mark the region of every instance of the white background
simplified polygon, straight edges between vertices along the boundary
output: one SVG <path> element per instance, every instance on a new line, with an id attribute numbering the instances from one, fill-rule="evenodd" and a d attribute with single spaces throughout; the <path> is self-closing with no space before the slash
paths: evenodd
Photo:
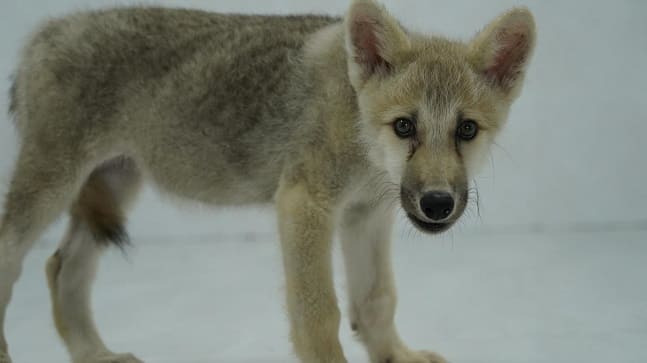
<path id="1" fill-rule="evenodd" d="M 468 218 L 448 236 L 437 238 L 410 237 L 405 223 L 396 231 L 396 256 L 408 266 L 400 268 L 404 285 L 418 286 L 410 283 L 422 271 L 447 277 L 433 280 L 442 292 L 465 300 L 477 288 L 479 299 L 492 299 L 492 321 L 453 317 L 446 328 L 460 326 L 472 338 L 460 340 L 453 331 L 429 332 L 461 361 L 562 361 L 611 362 L 647 361 L 639 345 L 647 340 L 647 295 L 642 277 L 647 271 L 647 116 L 647 1 L 481 1 L 383 0 L 386 5 L 405 26 L 423 32 L 435 32 L 466 40 L 504 9 L 523 3 L 537 16 L 538 44 L 522 97 L 515 103 L 507 128 L 492 151 L 492 160 L 477 180 L 481 197 L 481 218 Z M 224 211 L 178 204 L 147 191 L 129 221 L 135 244 L 142 243 L 132 262 L 155 266 L 153 255 L 166 258 L 185 253 L 190 240 L 192 251 L 215 264 L 206 256 L 219 250 L 206 242 L 225 245 L 232 257 L 241 254 L 233 240 L 257 242 L 260 250 L 276 256 L 276 244 L 268 245 L 257 241 L 274 242 L 274 215 L 269 208 Z M 9 78 L 17 61 L 16 56 L 28 33 L 43 19 L 77 10 L 118 4 L 112 1 L 31 0 L 11 1 L 0 2 L 0 109 L 6 109 Z M 146 3 L 191 7 L 224 12 L 343 14 L 347 0 L 309 1 L 302 0 L 206 1 L 159 1 Z M 38 273 L 27 271 L 20 292 L 46 299 L 43 286 L 37 284 L 43 260 L 61 234 L 61 224 L 48 232 L 31 262 Z M 16 137 L 10 122 L 0 115 L 0 191 L 5 189 L 16 152 Z M 204 361 L 231 361 L 258 358 L 268 349 L 255 353 L 244 345 L 230 356 L 205 349 L 202 355 L 187 346 L 182 354 L 206 357 Z M 531 305 L 561 294 L 572 294 L 558 306 L 571 316 L 579 314 L 582 304 L 601 304 L 588 306 L 578 323 L 562 319 L 541 319 L 552 313 L 551 304 Z M 42 344 L 55 345 L 50 323 L 15 319 L 8 322 L 27 335 L 46 326 Z M 8 334 L 25 362 L 33 362 L 37 355 L 29 356 L 27 337 Z M 281 342 L 286 335 L 279 301 L 261 319 L 274 314 Z M 618 318 L 612 322 L 595 320 L 608 315 L 605 300 L 618 297 Z M 268 281 L 280 300 L 280 269 L 276 262 L 268 263 L 276 278 Z M 519 353 L 506 358 L 498 354 L 519 336 L 528 338 L 511 350 Z M 426 302 L 416 301 L 411 291 L 402 292 L 411 298 L 404 306 L 426 312 Z M 237 290 L 253 300 L 258 276 Z M 149 343 L 151 353 L 160 348 L 144 336 L 137 346 L 124 341 L 123 346 L 131 350 Z M 502 327 L 495 318 L 498 310 L 504 317 L 512 311 L 511 326 Z M 574 340 L 572 345 L 552 337 L 555 328 Z M 99 284 L 127 285 L 130 274 L 124 274 L 122 283 L 114 277 Z M 537 314 L 514 315 L 514 310 L 526 305 Z M 410 335 L 418 337 L 414 318 L 411 314 Z M 30 311 L 14 307 L 22 318 L 31 317 Z M 249 336 L 244 332 L 232 333 L 232 341 Z M 418 261 L 422 253 L 437 264 Z M 542 336 L 555 344 L 535 344 Z M 107 264 L 125 267 L 116 257 Z M 181 309 L 200 309 L 185 301 Z M 504 283 L 511 273 L 521 279 Z M 538 329 L 515 328 L 539 323 Z M 285 342 L 277 356 L 289 351 Z M 549 346 L 560 353 L 549 357 Z M 189 270 L 185 290 L 192 284 Z M 447 300 L 447 308 L 461 305 Z M 161 240 L 164 247 L 151 247 Z M 146 327 L 144 334 L 159 327 Z M 151 314 L 152 322 L 162 318 Z"/>

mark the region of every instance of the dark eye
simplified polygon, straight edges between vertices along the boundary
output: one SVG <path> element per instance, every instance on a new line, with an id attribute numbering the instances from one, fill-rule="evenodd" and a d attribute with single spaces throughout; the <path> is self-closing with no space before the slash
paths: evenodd
<path id="1" fill-rule="evenodd" d="M 460 124 L 457 130 L 457 137 L 463 140 L 468 141 L 474 139 L 477 135 L 479 130 L 477 125 L 475 121 L 471 120 L 463 120 Z"/>
<path id="2" fill-rule="evenodd" d="M 414 135 L 416 131 L 415 126 L 411 120 L 404 118 L 399 118 L 393 123 L 394 130 L 397 136 L 401 138 L 408 138 Z"/>

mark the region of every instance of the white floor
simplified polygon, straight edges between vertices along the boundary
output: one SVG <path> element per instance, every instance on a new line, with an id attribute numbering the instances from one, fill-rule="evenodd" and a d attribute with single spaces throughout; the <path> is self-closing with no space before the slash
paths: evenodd
<path id="1" fill-rule="evenodd" d="M 398 321 L 403 336 L 413 347 L 434 349 L 446 355 L 452 362 L 513 363 L 531 362 L 596 363 L 647 363 L 647 230 L 634 227 L 611 232 L 589 231 L 535 234 L 489 231 L 482 235 L 461 231 L 435 238 L 410 234 L 407 230 L 396 232 L 395 262 L 400 293 Z M 288 343 L 278 245 L 274 236 L 249 236 L 235 240 L 206 239 L 167 241 L 137 240 L 126 258 L 115 250 L 105 258 L 96 290 L 96 312 L 100 327 L 111 347 L 119 351 L 132 351 L 149 363 L 256 362 L 295 362 Z M 54 247 L 53 243 L 42 243 L 30 256 L 10 309 L 7 330 L 15 363 L 66 362 L 66 355 L 55 334 L 51 320 L 43 270 L 44 261 Z M 341 337 L 350 362 L 365 362 L 366 358 L 359 344 L 355 342 L 344 319 Z M 343 300 L 343 272 L 338 268 L 338 287 Z"/>

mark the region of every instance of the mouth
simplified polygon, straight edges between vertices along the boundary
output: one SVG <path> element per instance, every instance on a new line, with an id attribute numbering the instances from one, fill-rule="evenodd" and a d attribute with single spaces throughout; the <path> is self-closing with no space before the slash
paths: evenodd
<path id="1" fill-rule="evenodd" d="M 414 215 L 407 212 L 408 217 L 414 225 L 419 229 L 424 232 L 438 234 L 436 233 L 441 233 L 447 231 L 451 227 L 452 223 L 440 223 L 426 222 L 421 220 Z"/>

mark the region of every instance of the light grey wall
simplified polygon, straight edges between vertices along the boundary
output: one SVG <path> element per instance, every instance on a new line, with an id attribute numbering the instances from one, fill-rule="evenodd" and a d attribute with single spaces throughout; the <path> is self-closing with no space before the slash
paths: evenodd
<path id="1" fill-rule="evenodd" d="M 537 19 L 539 38 L 538 46 L 524 92 L 511 113 L 509 126 L 492 152 L 492 161 L 477 180 L 481 196 L 481 220 L 469 217 L 455 234 L 505 229 L 579 228 L 583 225 L 613 228 L 614 224 L 647 221 L 647 144 L 645 140 L 647 133 L 647 28 L 647 1 L 570 1 L 384 0 L 385 5 L 408 27 L 423 32 L 439 32 L 455 38 L 466 39 L 504 9 L 522 3 L 530 7 Z M 162 201 L 148 190 L 131 219 L 131 231 L 135 236 L 176 237 L 190 235 L 226 234 L 273 230 L 273 216 L 268 209 L 213 211 L 205 207 L 192 208 Z M 90 0 L 23 0 L 0 2 L 0 76 L 0 109 L 6 109 L 8 82 L 21 43 L 40 20 L 71 11 L 113 5 L 114 1 Z M 203 1 L 166 1 L 148 1 L 147 3 L 189 7 L 230 12 L 279 13 L 321 12 L 340 14 L 347 8 L 348 0 L 310 1 L 303 0 Z M 0 115 L 0 189 L 5 191 L 16 150 L 15 135 L 9 121 Z M 48 239 L 58 239 L 60 225 L 48 234 Z"/>

